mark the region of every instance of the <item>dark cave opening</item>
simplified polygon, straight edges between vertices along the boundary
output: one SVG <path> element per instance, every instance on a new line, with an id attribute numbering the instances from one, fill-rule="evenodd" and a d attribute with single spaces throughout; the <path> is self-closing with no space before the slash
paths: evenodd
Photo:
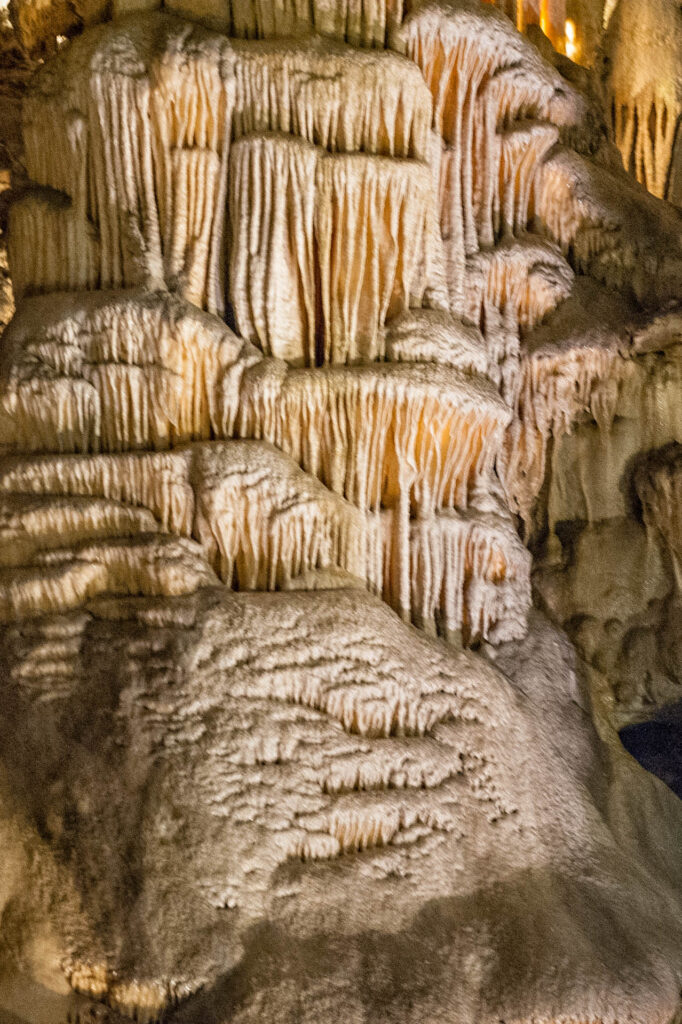
<path id="1" fill-rule="evenodd" d="M 664 710 L 655 717 L 647 721 L 626 726 L 620 732 L 621 741 L 628 752 L 647 770 L 663 781 L 678 797 L 682 798 L 682 702 Z"/>

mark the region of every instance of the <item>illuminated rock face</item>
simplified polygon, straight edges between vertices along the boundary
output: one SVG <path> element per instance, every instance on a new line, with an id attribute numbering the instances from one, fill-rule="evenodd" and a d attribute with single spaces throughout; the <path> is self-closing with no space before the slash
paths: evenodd
<path id="1" fill-rule="evenodd" d="M 678 4 L 667 0 L 644 3 L 633 0 L 619 0 L 610 19 L 604 42 L 605 52 L 608 58 L 607 79 L 615 140 L 620 150 L 624 164 L 651 193 L 682 205 L 682 139 L 679 128 L 682 105 L 682 23 Z"/>
<path id="2" fill-rule="evenodd" d="M 17 309 L 0 345 L 0 1009 L 5 969 L 142 1019 L 168 1014 L 179 1022 L 670 1020 L 679 1007 L 682 870 L 676 846 L 681 812 L 663 788 L 626 761 L 603 711 L 594 712 L 570 643 L 531 607 L 531 557 L 518 526 L 550 555 L 539 565 L 539 593 L 560 622 L 581 616 L 591 597 L 583 566 L 633 534 L 629 564 L 651 599 L 662 597 L 666 557 L 679 571 L 674 461 L 637 478 L 646 523 L 648 562 L 631 521 L 625 534 L 600 523 L 584 532 L 582 562 L 555 581 L 563 523 L 578 521 L 579 489 L 563 482 L 571 438 L 588 453 L 591 422 L 602 440 L 628 420 L 642 449 L 677 440 L 677 408 L 656 345 L 675 333 L 675 314 L 656 310 L 680 295 L 682 218 L 588 156 L 594 111 L 495 7 L 469 0 L 422 3 L 170 3 L 96 26 L 62 48 L 37 72 L 25 104 L 23 127 L 29 188 L 12 206 L 9 252 Z M 592 470 L 584 501 L 605 475 Z"/>

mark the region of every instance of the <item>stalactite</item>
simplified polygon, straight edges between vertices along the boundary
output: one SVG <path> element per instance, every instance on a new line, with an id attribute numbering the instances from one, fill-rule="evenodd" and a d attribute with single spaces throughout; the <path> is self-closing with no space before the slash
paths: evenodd
<path id="1" fill-rule="evenodd" d="M 638 180 L 654 195 L 665 199 L 677 127 L 682 109 L 682 102 L 672 98 L 666 84 L 662 82 L 661 86 L 651 85 L 636 97 L 617 94 L 613 96 L 612 119 L 615 140 L 621 154 L 625 168 L 633 170 Z"/>
<path id="2" fill-rule="evenodd" d="M 74 250 L 88 255 L 87 275 L 82 272 L 75 287 L 159 286 L 166 279 L 186 298 L 215 312 L 223 309 L 221 273 L 227 161 L 234 96 L 234 60 L 228 41 L 156 13 L 102 28 L 78 41 L 41 72 L 24 108 L 27 171 L 35 182 L 64 192 L 71 200 L 76 241 L 95 231 L 99 242 L 93 257 L 87 247 Z M 33 207 L 33 216 L 40 216 L 37 245 L 51 252 L 64 243 L 62 224 L 38 205 Z M 46 290 L 49 281 L 26 279 L 24 290 Z M 55 148 L 42 145 L 46 136 L 58 139 Z"/>
<path id="3" fill-rule="evenodd" d="M 516 508 L 527 519 L 545 476 L 547 446 L 550 436 L 558 437 L 570 431 L 578 417 L 586 413 L 593 417 L 602 431 L 609 432 L 623 389 L 630 388 L 636 371 L 632 361 L 624 359 L 617 348 L 586 344 L 552 351 L 538 351 L 523 358 L 515 418 L 507 434 L 504 473 L 505 484 Z"/>
<path id="4" fill-rule="evenodd" d="M 605 84 L 615 142 L 619 149 L 625 169 L 631 171 L 650 193 L 661 198 L 670 198 L 669 189 L 674 149 L 682 111 L 682 75 L 680 71 L 680 60 L 682 56 L 682 29 L 678 4 L 671 0 L 655 0 L 645 3 L 640 0 L 624 0 L 616 8 L 608 22 L 603 42 Z"/>
<path id="5" fill-rule="evenodd" d="M 418 273 L 426 264 L 422 254 L 427 244 L 428 201 L 431 195 L 428 169 L 422 164 L 361 155 L 326 156 L 324 152 L 288 135 L 248 135 L 234 145 L 230 166 L 230 293 L 240 333 L 267 353 L 299 366 L 323 363 L 369 362 L 384 355 L 384 321 L 423 299 L 426 282 Z"/>
<path id="6" fill-rule="evenodd" d="M 550 501 L 532 518 L 550 446 L 582 420 L 605 435 L 628 415 L 646 437 L 682 430 L 682 350 L 661 357 L 655 338 L 682 329 L 671 314 L 638 350 L 630 307 L 608 334 L 600 302 L 585 301 L 584 320 L 570 333 L 582 268 L 650 297 L 679 282 L 680 222 L 642 202 L 610 196 L 621 183 L 557 145 L 578 138 L 587 152 L 599 129 L 580 122 L 587 105 L 493 7 L 466 0 L 205 0 L 170 0 L 171 8 L 243 38 L 234 42 L 169 15 L 118 17 L 131 0 L 114 0 L 114 24 L 76 38 L 39 71 L 27 105 L 25 132 L 33 191 L 14 207 L 12 257 L 20 290 L 52 293 L 22 300 L 0 351 L 0 616 L 11 795 L 35 772 L 35 802 L 16 816 L 21 833 L 17 893 L 2 882 L 3 945 L 40 972 L 143 1022 L 174 1016 L 177 1001 L 195 993 L 191 1017 L 364 1019 L 377 979 L 397 1016 L 520 1019 L 534 1012 L 532 992 L 546 993 L 539 1015 L 670 1020 L 679 996 L 672 939 L 647 960 L 646 945 L 675 930 L 667 888 L 641 888 L 650 867 L 621 851 L 611 874 L 613 835 L 557 831 L 557 821 L 615 820 L 604 800 L 585 804 L 590 752 L 570 646 L 531 607 L 531 557 L 518 536 L 515 512 L 552 529 Z M 615 945 L 594 951 L 582 925 L 619 901 L 640 911 L 650 891 L 655 898 L 634 954 L 624 968 Z M 379 951 L 358 991 L 333 962 L 344 941 L 325 943 L 330 907 L 354 961 L 369 905 Z M 676 546 L 678 487 L 656 478 L 641 498 L 647 519 Z M 577 886 L 578 945 L 561 940 L 566 892 L 552 855 L 562 843 Z M 513 930 L 533 936 L 531 981 L 504 957 Z M 392 976 L 405 959 L 406 939 L 420 961 L 417 998 Z M 420 968 L 444 943 L 453 947 L 440 990 Z M 571 732 L 571 758 L 558 748 L 553 717 Z M 550 927 L 532 904 L 537 881 L 549 904 Z M 562 769 L 580 761 L 572 790 Z M 597 768 L 618 754 L 601 744 Z M 440 912 L 455 907 L 457 935 Z M 271 929 L 273 909 L 292 934 Z M 481 643 L 486 657 L 456 648 Z M 529 781 L 549 794 L 533 801 Z"/>
<path id="7" fill-rule="evenodd" d="M 280 42 L 234 42 L 236 90 L 233 120 L 235 136 L 268 131 L 290 133 L 331 152 L 364 152 L 370 154 L 428 160 L 430 150 L 431 96 L 418 69 L 402 56 L 388 52 L 379 53 L 354 49 L 314 37 Z M 355 97 L 356 102 L 348 103 L 349 96 Z"/>
<path id="8" fill-rule="evenodd" d="M 670 345 L 675 313 L 656 322 L 653 330 L 646 329 L 636 334 L 634 342 L 626 337 L 611 346 L 614 351 L 614 366 L 605 365 L 606 379 L 599 385 L 614 412 L 613 419 L 602 420 L 601 427 L 592 412 L 582 415 L 569 434 L 557 435 L 547 476 L 551 487 L 547 497 L 549 524 L 576 519 L 592 524 L 608 519 L 624 518 L 630 515 L 635 492 L 633 473 L 649 451 L 655 452 L 682 437 L 682 409 L 678 400 L 679 390 L 682 383 L 682 353 L 679 344 Z M 664 322 L 670 334 L 663 350 L 661 332 Z M 597 303 L 588 312 L 593 317 Z M 622 355 L 616 359 L 615 352 L 621 349 Z"/>
<path id="9" fill-rule="evenodd" d="M 243 43 L 234 49 L 225 40 L 158 15 L 147 15 L 79 42 L 43 72 L 26 104 L 25 127 L 28 172 L 37 183 L 58 191 L 54 198 L 27 198 L 14 213 L 12 257 L 19 289 L 25 292 L 130 286 L 157 287 L 164 281 L 190 301 L 219 313 L 223 308 L 223 229 L 230 134 L 268 129 L 291 132 L 334 152 L 357 152 L 425 160 L 430 155 L 430 95 L 416 67 L 395 54 L 363 54 L 338 46 L 333 58 L 318 41 L 297 44 Z M 57 147 L 46 149 L 41 141 L 53 126 L 59 126 Z M 411 170 L 415 192 L 423 191 L 422 171 Z M 358 93 L 359 103 L 346 104 L 348 94 Z M 29 235 L 40 243 L 27 246 Z"/>
<path id="10" fill-rule="evenodd" d="M 345 0 L 331 5 L 323 0 L 223 0 L 204 1 L 198 11 L 195 0 L 171 0 L 165 4 L 167 9 L 230 35 L 251 39 L 264 39 L 293 36 L 312 30 L 333 38 L 346 41 L 355 46 L 383 48 L 390 32 L 401 22 L 405 0 Z"/>
<path id="11" fill-rule="evenodd" d="M 37 190 L 23 196 L 11 209 L 8 253 L 12 276 L 12 285 L 16 302 L 25 295 L 49 292 L 94 289 L 99 282 L 99 246 L 94 232 L 83 217 L 78 214 L 64 194 L 43 190 Z"/>
<path id="12" fill-rule="evenodd" d="M 449 278 L 451 306 L 461 312 L 464 292 L 465 258 L 484 246 L 491 246 L 507 215 L 515 227 L 526 222 L 532 208 L 532 189 L 536 167 L 554 138 L 556 129 L 544 123 L 526 131 L 528 138 L 523 157 L 513 160 L 514 141 L 504 134 L 504 128 L 517 118 L 560 125 L 577 123 L 584 107 L 580 98 L 496 10 L 476 4 L 429 2 L 415 10 L 393 37 L 393 47 L 407 54 L 421 69 L 434 100 L 434 126 L 444 141 L 440 179 L 440 223 Z"/>
<path id="13" fill-rule="evenodd" d="M 75 991 L 98 1000 L 103 1000 L 117 1012 L 133 1018 L 137 1024 L 159 1024 L 166 1012 L 178 1004 L 180 1000 L 192 994 L 191 987 L 174 979 L 166 981 L 151 980 L 147 981 L 139 980 L 122 981 L 103 963 L 89 963 L 72 959 L 65 967 L 69 982 Z M 74 1024 L 83 1024 L 84 1020 L 79 1017 Z"/>
<path id="14" fill-rule="evenodd" d="M 521 238 L 504 240 L 494 249 L 483 250 L 469 257 L 467 264 L 469 288 L 465 313 L 475 323 L 485 323 L 485 306 L 493 306 L 500 311 L 503 321 L 526 328 L 533 327 L 570 294 L 574 276 L 568 264 L 557 247 L 535 236 L 526 236 Z"/>
<path id="15" fill-rule="evenodd" d="M 445 814 L 436 815 L 428 805 L 430 801 L 422 796 L 416 798 L 411 794 L 376 794 L 360 812 L 357 808 L 346 810 L 341 806 L 325 821 L 310 822 L 310 831 L 295 844 L 291 856 L 305 860 L 326 859 L 344 853 L 359 852 L 375 846 L 386 846 L 404 836 L 404 841 L 413 842 L 438 828 L 447 831 L 451 826 Z"/>
<path id="16" fill-rule="evenodd" d="M 366 577 L 367 543 L 365 518 L 361 512 L 302 471 L 290 458 L 261 441 L 235 441 L 191 445 L 171 452 L 0 459 L 0 511 L 6 510 L 4 519 L 0 518 L 0 540 L 14 538 L 5 558 L 20 566 L 23 551 L 39 550 L 41 530 L 48 548 L 56 524 L 60 522 L 59 537 L 79 540 L 104 534 L 123 536 L 159 529 L 198 541 L 209 563 L 225 583 L 244 589 L 278 590 L 308 571 L 339 568 L 359 581 Z"/>
<path id="17" fill-rule="evenodd" d="M 0 376 L 0 443 L 6 448 L 24 451 L 121 451 L 145 447 L 160 448 L 230 429 L 236 412 L 241 373 L 254 356 L 223 324 L 169 296 L 151 294 L 133 301 L 127 293 L 73 294 L 56 301 L 48 296 L 25 304 L 4 336 L 4 362 Z"/>
<path id="18" fill-rule="evenodd" d="M 71 455 L 49 455 L 30 458 L 13 456 L 0 459 L 0 495 L 52 496 L 57 502 L 62 497 L 103 499 L 109 502 L 148 510 L 164 532 L 191 537 L 195 512 L 195 501 L 191 478 L 191 447 L 171 452 L 144 452 L 112 455 L 100 454 L 91 456 Z"/>
<path id="19" fill-rule="evenodd" d="M 489 470 L 510 415 L 507 408 L 486 378 L 474 377 L 452 368 L 426 364 L 388 364 L 315 370 L 288 370 L 278 361 L 264 361 L 245 374 L 237 430 L 241 437 L 264 438 L 292 456 L 302 467 L 362 509 L 375 509 L 401 500 L 424 512 L 439 507 L 466 507 L 471 479 Z"/>
<path id="20" fill-rule="evenodd" d="M 310 570 L 338 567 L 360 579 L 364 579 L 366 552 L 364 518 L 359 511 L 303 472 L 284 455 L 263 442 L 253 441 L 196 446 L 192 469 L 197 501 L 193 532 L 222 579 L 229 584 L 235 581 L 240 589 L 278 589 Z"/>
<path id="21" fill-rule="evenodd" d="M 32 617 L 79 607 L 98 595 L 105 593 L 170 596 L 191 593 L 202 587 L 218 583 L 202 556 L 197 544 L 181 539 L 155 534 L 96 542 L 89 541 L 64 548 L 51 546 L 49 550 L 35 552 L 30 562 L 19 567 L 0 568 L 0 620 L 5 621 Z"/>
<path id="22" fill-rule="evenodd" d="M 412 789 L 436 789 L 450 779 L 464 776 L 464 762 L 458 758 L 449 763 L 439 756 L 438 746 L 431 737 L 411 736 L 412 757 L 400 756 L 402 745 L 400 735 L 384 737 L 386 742 L 360 756 L 353 754 L 339 757 L 331 764 L 323 782 L 323 792 L 333 794 L 345 794 L 355 792 Z M 393 729 L 394 733 L 399 732 L 396 724 Z"/>
<path id="23" fill-rule="evenodd" d="M 519 379 L 520 355 L 520 335 L 518 322 L 513 317 L 514 305 L 507 306 L 502 310 L 484 295 L 482 275 L 477 274 L 473 281 L 474 288 L 482 298 L 480 306 L 476 305 L 476 310 L 485 329 L 485 338 L 487 357 L 487 376 L 495 384 L 504 400 L 511 408 L 515 408 Z M 485 272 L 491 268 L 483 261 L 479 268 Z M 469 264 L 470 274 L 473 267 Z"/>
<path id="24" fill-rule="evenodd" d="M 537 215 L 538 166 L 557 137 L 556 124 L 570 123 L 581 110 L 574 94 L 497 16 L 467 5 L 438 3 L 415 11 L 392 39 L 423 71 L 397 55 L 360 53 L 318 41 L 223 43 L 199 31 L 164 28 L 159 20 L 135 19 L 119 53 L 116 32 L 95 44 L 75 96 L 84 90 L 89 101 L 67 104 L 76 111 L 52 161 L 35 152 L 36 179 L 72 195 L 70 209 L 105 225 L 104 245 L 110 256 L 119 245 L 119 279 L 166 282 L 202 305 L 208 252 L 222 250 L 221 226 L 204 215 L 226 198 L 230 213 L 229 274 L 233 311 L 243 337 L 293 364 L 371 361 L 385 354 L 404 363 L 429 360 L 438 366 L 379 367 L 313 375 L 266 361 L 247 375 L 237 425 L 235 419 L 242 369 L 255 358 L 245 349 L 222 374 L 212 365 L 199 371 L 212 397 L 199 404 L 176 392 L 178 381 L 187 378 L 187 354 L 144 368 L 144 395 L 133 350 L 89 352 L 82 374 L 63 346 L 39 344 L 45 387 L 61 394 L 59 442 L 65 450 L 112 450 L 143 446 L 145 436 L 159 448 L 192 437 L 233 434 L 267 438 L 366 515 L 360 544 L 331 539 L 321 497 L 313 503 L 321 540 L 306 532 L 298 504 L 265 535 L 235 490 L 226 502 L 219 531 L 204 525 L 202 540 L 223 577 L 242 586 L 285 586 L 291 578 L 335 566 L 367 581 L 405 614 L 427 599 L 413 593 L 420 538 L 448 535 L 444 590 L 464 593 L 463 576 L 456 568 L 463 526 L 440 510 L 467 507 L 472 479 L 491 466 L 508 413 L 478 375 L 486 373 L 512 404 L 519 394 L 518 328 L 531 328 L 570 291 L 571 274 L 555 249 L 539 240 L 511 239 Z M 19 444 L 45 449 L 56 425 L 27 382 L 9 387 L 34 417 Z M 118 219 L 106 220 L 89 167 L 106 180 L 108 166 L 127 190 L 123 204 L 114 196 Z M 480 610 L 501 602 L 499 586 L 451 628 L 487 634 L 496 616 Z M 98 122 L 89 109 L 137 137 L 97 157 Z M 138 124 L 135 60 L 149 83 L 147 142 Z M 64 111 L 59 72 L 49 72 L 38 95 Z M 445 281 L 452 306 L 482 328 L 485 339 L 446 312 Z M 150 419 L 129 425 L 128 408 L 150 405 Z M 136 228 L 125 210 L 142 212 L 136 244 L 118 242 Z M 378 556 L 382 515 L 395 523 Z M 236 138 L 228 168 L 224 167 L 230 130 Z M 137 193 L 149 165 L 151 188 Z M 471 595 L 485 592 L 483 569 Z M 414 511 L 422 517 L 422 533 L 409 520 Z M 27 133 L 34 132 L 35 109 L 27 119 Z M 440 385 L 441 372 L 459 377 Z M 435 220 L 436 191 L 440 190 L 440 214 Z M 350 92 L 363 102 L 345 103 Z"/>
<path id="25" fill-rule="evenodd" d="M 71 547 L 85 540 L 112 537 L 134 537 L 139 534 L 152 533 L 157 530 L 157 522 L 147 509 L 139 509 L 99 498 L 50 497 L 12 493 L 0 496 L 0 565 L 6 567 L 30 564 L 36 555 L 43 549 L 53 547 L 57 536 L 62 546 Z"/>
<path id="26" fill-rule="evenodd" d="M 585 157 L 558 146 L 543 164 L 537 178 L 535 206 L 537 217 L 570 258 L 575 271 L 591 276 L 610 288 L 633 293 L 642 304 L 663 303 L 678 298 L 680 269 L 682 265 L 682 217 L 654 198 L 643 195 L 641 189 L 627 177 L 590 162 Z"/>
<path id="27" fill-rule="evenodd" d="M 492 213 L 485 211 L 487 222 L 492 222 L 492 232 L 496 238 L 509 233 L 517 235 L 527 230 L 530 218 L 534 213 L 534 186 L 538 169 L 547 154 L 558 141 L 559 131 L 555 125 L 534 121 L 514 122 L 506 131 L 499 134 L 499 187 L 494 190 L 492 197 Z"/>
<path id="28" fill-rule="evenodd" d="M 495 121 L 499 123 L 532 112 L 534 117 L 557 124 L 575 123 L 584 108 L 578 96 L 528 41 L 516 33 L 507 19 L 496 11 L 471 3 L 431 0 L 414 10 L 393 37 L 394 49 L 407 54 L 421 69 L 434 97 L 434 123 L 447 142 L 454 144 L 460 137 L 461 123 L 457 120 L 466 104 L 473 115 L 481 84 L 500 81 L 501 89 L 491 89 L 490 98 L 494 97 Z M 471 74 L 469 78 L 462 76 L 465 69 Z"/>
<path id="29" fill-rule="evenodd" d="M 383 325 L 386 319 L 422 302 L 427 282 L 417 276 L 428 229 L 428 205 L 431 194 L 431 180 L 428 167 L 409 161 L 359 155 L 338 155 L 319 161 L 317 169 L 317 201 L 315 221 L 319 268 L 325 363 L 369 362 L 384 355 Z"/>
<path id="30" fill-rule="evenodd" d="M 245 136 L 234 145 L 230 158 L 229 197 L 230 223 L 229 266 L 230 296 L 240 334 L 269 355 L 283 358 L 293 365 L 314 367 L 316 360 L 316 301 L 314 223 L 316 169 L 320 151 L 309 144 L 285 135 L 260 135 Z"/>
<path id="31" fill-rule="evenodd" d="M 425 737 L 442 722 L 468 720 L 466 700 L 451 680 L 441 680 L 446 684 L 438 687 L 430 677 L 422 688 L 402 686 L 389 677 L 383 680 L 381 686 L 363 685 L 360 681 L 346 678 L 329 680 L 314 672 L 302 672 L 286 665 L 265 667 L 260 679 L 243 694 L 253 699 L 270 698 L 321 711 L 337 720 L 347 733 L 369 738 L 388 738 L 400 736 Z"/>
<path id="32" fill-rule="evenodd" d="M 562 114 L 552 109 L 551 99 L 534 90 L 524 65 L 501 66 L 480 86 L 473 115 L 471 189 L 471 216 L 479 246 L 491 246 L 504 227 L 525 230 L 531 212 L 535 174 L 542 159 L 558 138 L 558 127 L 541 118 L 556 117 L 561 124 Z"/>
<path id="33" fill-rule="evenodd" d="M 530 603 L 530 556 L 516 534 L 511 518 L 499 507 L 496 513 L 479 514 L 473 509 L 465 514 L 448 510 L 412 520 L 409 525 L 409 605 L 401 607 L 400 566 L 399 533 L 392 510 L 382 513 L 383 574 L 382 587 L 384 599 L 404 617 L 432 634 L 439 633 L 449 640 L 470 642 L 477 639 L 509 640 L 525 634 L 526 616 Z"/>

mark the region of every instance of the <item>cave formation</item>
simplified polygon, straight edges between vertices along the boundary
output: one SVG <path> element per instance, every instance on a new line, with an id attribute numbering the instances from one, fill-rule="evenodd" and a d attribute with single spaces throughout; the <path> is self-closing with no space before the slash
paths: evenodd
<path id="1" fill-rule="evenodd" d="M 0 718 L 0 1021 L 4 1024 L 141 1021 L 186 1024 L 674 1024 L 682 1014 L 682 804 L 679 799 L 682 590 L 682 20 L 677 3 L 609 0 L 165 0 L 11 0 L 0 20 L 4 84 L 0 92 Z"/>

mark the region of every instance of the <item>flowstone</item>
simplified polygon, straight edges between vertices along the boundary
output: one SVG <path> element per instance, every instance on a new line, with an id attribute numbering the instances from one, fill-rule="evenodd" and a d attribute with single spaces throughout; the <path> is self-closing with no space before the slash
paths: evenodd
<path id="1" fill-rule="evenodd" d="M 9 257 L 17 309 L 0 343 L 0 1013 L 30 1024 L 96 1017 L 201 1024 L 412 1024 L 669 1024 L 682 1009 L 682 804 L 622 750 L 615 728 L 675 698 L 682 548 L 679 516 L 682 214 L 646 193 L 617 168 L 596 101 L 560 74 L 496 7 L 473 0 L 326 4 L 265 0 L 182 0 L 159 10 L 72 11 L 82 22 L 103 22 L 61 43 L 35 74 L 23 107 L 23 140 L 29 184 L 11 205 Z M 42 38 L 41 19 L 19 0 L 24 39 Z M 643 687 L 636 670 L 655 664 L 669 671 L 665 684 Z M 652 638 L 671 641 L 654 657 Z"/>

